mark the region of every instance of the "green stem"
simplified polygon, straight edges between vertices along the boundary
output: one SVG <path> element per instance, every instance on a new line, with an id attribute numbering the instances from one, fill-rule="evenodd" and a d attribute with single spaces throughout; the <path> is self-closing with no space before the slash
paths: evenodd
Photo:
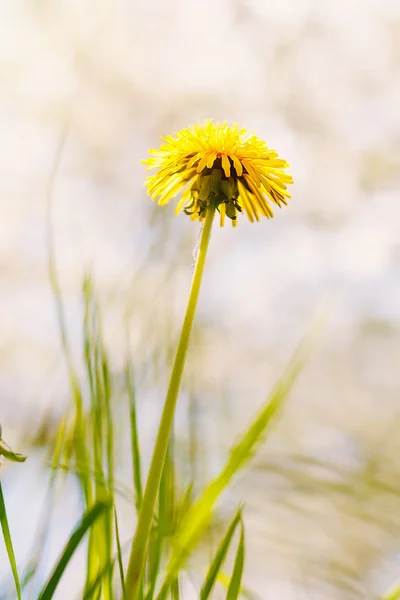
<path id="1" fill-rule="evenodd" d="M 143 573 L 154 511 L 171 430 L 189 342 L 197 304 L 204 268 L 215 210 L 214 206 L 210 205 L 206 214 L 187 307 L 186 312 L 176 353 L 175 359 L 154 449 L 134 539 L 132 544 L 126 579 L 126 588 L 128 600 L 136 600 Z"/>

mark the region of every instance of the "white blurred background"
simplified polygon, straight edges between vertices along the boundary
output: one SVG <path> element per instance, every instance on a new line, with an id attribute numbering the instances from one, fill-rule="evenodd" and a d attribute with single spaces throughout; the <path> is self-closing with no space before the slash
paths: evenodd
<path id="1" fill-rule="evenodd" d="M 214 229 L 186 383 L 194 383 L 201 408 L 197 426 L 205 447 L 201 467 L 204 478 L 216 471 L 233 440 L 270 390 L 325 296 L 331 297 L 331 310 L 323 336 L 273 435 L 250 470 L 232 489 L 232 502 L 245 500 L 247 531 L 246 583 L 263 598 L 375 599 L 400 577 L 400 440 L 399 436 L 400 280 L 400 3 L 395 0 L 221 0 L 216 1 L 0 0 L 0 417 L 5 441 L 30 457 L 24 466 L 2 466 L 1 473 L 18 560 L 25 561 L 40 514 L 46 478 L 38 436 L 45 417 L 53 425 L 70 399 L 48 267 L 49 225 L 64 299 L 69 338 L 78 365 L 81 357 L 82 278 L 91 271 L 102 308 L 106 338 L 117 379 L 122 368 L 129 330 L 132 359 L 143 376 L 141 411 L 143 437 L 151 441 L 168 370 L 162 358 L 157 387 L 145 373 L 175 340 L 188 290 L 199 228 L 183 215 L 173 217 L 173 205 L 160 209 L 145 197 L 143 159 L 161 136 L 209 118 L 236 122 L 257 134 L 289 161 L 295 182 L 289 207 L 276 211 L 276 219 L 252 225 L 241 218 L 237 229 Z M 49 548 L 50 565 L 80 513 L 79 501 L 71 488 Z M 80 564 L 75 564 L 57 598 L 71 598 L 71 589 L 79 590 Z M 184 415 L 178 417 L 178 443 L 187 444 Z M 8 569 L 4 547 L 0 546 L 0 573 L 5 579 Z M 54 182 L 50 174 L 60 153 Z"/>

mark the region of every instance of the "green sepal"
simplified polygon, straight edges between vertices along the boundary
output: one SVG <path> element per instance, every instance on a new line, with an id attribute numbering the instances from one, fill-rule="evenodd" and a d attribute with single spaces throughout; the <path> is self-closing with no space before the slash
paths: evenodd
<path id="1" fill-rule="evenodd" d="M 191 191 L 194 192 L 199 192 L 200 188 L 200 184 L 199 186 L 200 180 L 202 178 L 198 177 L 195 181 L 191 187 Z"/>
<path id="2" fill-rule="evenodd" d="M 226 203 L 226 216 L 233 220 L 236 220 L 236 208 L 234 204 L 232 203 Z"/>
<path id="3" fill-rule="evenodd" d="M 196 210 L 195 200 L 192 196 L 190 203 L 186 205 L 184 209 L 184 213 L 188 215 L 193 215 Z"/>
<path id="4" fill-rule="evenodd" d="M 199 194 L 198 198 L 203 201 L 205 201 L 209 199 L 211 191 L 212 191 L 212 175 L 205 175 L 200 178 L 200 187 Z"/>
<path id="5" fill-rule="evenodd" d="M 220 188 L 228 200 L 236 196 L 235 195 L 236 187 L 233 179 L 229 178 L 229 179 L 221 181 Z"/>
<path id="6" fill-rule="evenodd" d="M 213 169 L 211 175 L 211 190 L 214 194 L 218 194 L 220 190 L 220 186 L 222 175 L 222 173 L 220 169 Z"/>

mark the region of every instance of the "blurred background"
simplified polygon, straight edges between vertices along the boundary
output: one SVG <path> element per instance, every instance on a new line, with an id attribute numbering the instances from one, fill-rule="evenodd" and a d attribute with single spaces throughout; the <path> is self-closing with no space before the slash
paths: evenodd
<path id="1" fill-rule="evenodd" d="M 145 3 L 132 0 L 1 0 L 0 13 L 0 417 L 4 438 L 15 450 L 30 455 L 25 465 L 2 465 L 1 475 L 18 562 L 22 565 L 31 551 L 42 513 L 47 477 L 47 451 L 70 397 L 54 297 L 49 277 L 49 252 L 53 253 L 64 304 L 68 338 L 77 370 L 82 362 L 82 280 L 90 272 L 102 312 L 104 332 L 117 392 L 126 356 L 130 357 L 136 373 L 140 439 L 150 448 L 169 374 L 169 366 L 187 297 L 200 228 L 183 215 L 173 216 L 174 204 L 160 208 L 145 197 L 142 160 L 162 136 L 208 118 L 236 122 L 260 136 L 290 163 L 295 183 L 289 207 L 276 211 L 274 220 L 251 224 L 241 217 L 238 228 L 214 229 L 176 425 L 176 442 L 183 476 L 204 483 L 220 468 L 233 441 L 271 390 L 324 298 L 330 297 L 330 311 L 320 340 L 273 432 L 245 474 L 234 482 L 220 514 L 244 500 L 247 547 L 245 581 L 261 598 L 376 599 L 400 578 L 400 416 L 399 404 L 400 310 L 400 4 L 394 0 L 218 0 L 149 0 Z M 81 513 L 79 497 L 71 478 L 56 508 L 57 519 L 45 551 L 50 566 Z M 79 589 L 84 564 L 75 559 L 56 598 L 72 598 Z M 119 478 L 127 481 L 125 419 L 116 420 L 119 443 Z M 132 507 L 125 502 L 122 538 L 127 541 L 132 533 Z M 5 550 L 0 542 L 0 578 L 10 577 Z"/>

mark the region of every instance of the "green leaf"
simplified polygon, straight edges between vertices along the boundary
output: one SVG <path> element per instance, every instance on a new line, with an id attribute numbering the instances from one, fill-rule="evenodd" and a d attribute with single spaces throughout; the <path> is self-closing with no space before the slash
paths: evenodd
<path id="1" fill-rule="evenodd" d="M 249 600 L 264 600 L 255 591 L 244 585 L 241 585 L 240 591 L 240 595 Z M 221 571 L 218 575 L 218 582 L 225 587 L 226 591 L 229 588 L 231 577 Z"/>
<path id="2" fill-rule="evenodd" d="M 85 585 L 85 589 L 82 593 L 82 600 L 92 600 L 99 597 L 101 594 L 101 589 L 102 583 L 105 578 L 107 574 L 112 573 L 114 567 L 114 563 L 109 563 L 103 567 L 96 577 L 89 585 Z"/>
<path id="3" fill-rule="evenodd" d="M 64 571 L 78 546 L 86 533 L 105 512 L 110 509 L 110 503 L 99 502 L 86 512 L 77 526 L 66 545 L 63 552 L 50 577 L 39 595 L 38 600 L 50 600 L 53 596 L 64 572 Z"/>
<path id="4" fill-rule="evenodd" d="M 236 600 L 239 596 L 241 588 L 241 582 L 243 573 L 244 563 L 244 527 L 241 521 L 241 534 L 236 556 L 235 561 L 234 567 L 231 579 L 227 593 L 226 600 Z"/>
<path id="5" fill-rule="evenodd" d="M 200 592 L 200 600 L 207 600 L 209 597 L 215 583 L 220 570 L 225 558 L 237 526 L 241 519 L 241 507 L 232 520 L 224 537 L 219 546 L 212 562 L 210 566 Z"/>
<path id="6" fill-rule="evenodd" d="M 399 583 L 396 587 L 389 592 L 383 596 L 382 596 L 380 600 L 399 600 L 400 598 L 400 585 Z"/>
<path id="7" fill-rule="evenodd" d="M 120 577 L 122 592 L 122 600 L 126 600 L 125 578 L 123 564 L 121 545 L 120 540 L 118 523 L 117 514 L 114 507 L 114 516 L 115 534 L 117 549 L 117 556 L 119 569 Z"/>
<path id="8" fill-rule="evenodd" d="M 283 376 L 259 412 L 253 419 L 248 428 L 239 441 L 232 449 L 225 465 L 218 476 L 204 489 L 198 500 L 194 502 L 181 522 L 179 529 L 175 537 L 173 551 L 166 573 L 165 581 L 171 581 L 182 566 L 182 564 L 190 554 L 212 519 L 215 505 L 220 496 L 230 483 L 234 475 L 247 464 L 254 454 L 265 435 L 273 420 L 277 416 L 289 394 L 310 352 L 310 336 L 307 336 L 298 349 Z"/>
<path id="9" fill-rule="evenodd" d="M 143 496 L 142 487 L 141 465 L 140 448 L 137 426 L 136 405 L 136 399 L 135 388 L 132 374 L 132 370 L 129 364 L 127 364 L 125 372 L 126 385 L 130 399 L 130 414 L 131 436 L 131 447 L 133 470 L 133 478 L 136 500 L 136 507 L 137 513 L 139 513 Z"/>
<path id="10" fill-rule="evenodd" d="M 157 596 L 156 600 L 166 600 L 167 596 L 171 589 L 171 584 L 167 581 L 162 587 Z"/>
<path id="11" fill-rule="evenodd" d="M 179 581 L 177 577 L 173 582 L 171 586 L 171 600 L 180 600 L 180 594 Z"/>
<path id="12" fill-rule="evenodd" d="M 13 462 L 17 462 L 21 463 L 26 461 L 27 457 L 18 453 L 15 453 L 3 445 L 0 439 L 0 456 L 4 456 L 5 459 L 10 461 Z"/>
<path id="13" fill-rule="evenodd" d="M 161 478 L 158 499 L 158 516 L 157 525 L 152 528 L 150 539 L 147 561 L 148 583 L 148 589 L 145 600 L 152 600 L 154 597 L 158 578 L 163 556 L 163 552 L 166 547 L 166 543 L 169 537 L 173 534 L 175 526 L 175 515 L 176 511 L 175 500 L 176 492 L 175 488 L 174 455 L 174 433 L 172 429 L 169 444 Z M 171 584 L 171 596 L 173 599 L 173 587 Z"/>
<path id="14" fill-rule="evenodd" d="M 13 547 L 10 533 L 6 511 L 5 503 L 1 483 L 0 484 L 0 520 L 5 544 L 14 580 L 16 589 L 17 595 L 18 600 L 21 600 L 21 588 L 17 568 Z"/>

